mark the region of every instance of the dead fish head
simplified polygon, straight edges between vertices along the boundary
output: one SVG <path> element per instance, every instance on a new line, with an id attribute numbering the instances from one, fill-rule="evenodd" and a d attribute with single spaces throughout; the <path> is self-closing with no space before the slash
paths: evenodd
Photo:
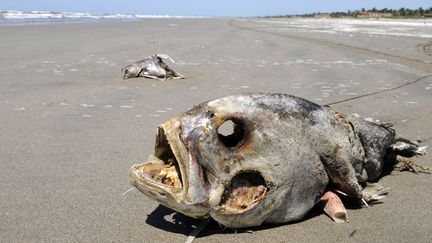
<path id="1" fill-rule="evenodd" d="M 305 105 L 304 100 L 289 95 L 278 95 L 283 97 L 256 94 L 254 95 L 234 95 L 200 104 L 189 111 L 167 121 L 158 127 L 154 154 L 150 156 L 147 162 L 133 166 L 130 170 L 133 185 L 149 197 L 172 209 L 192 217 L 211 217 L 223 225 L 231 227 L 246 227 L 259 225 L 265 222 L 284 222 L 301 218 L 316 204 L 328 184 L 328 177 L 318 155 L 312 152 L 304 135 L 304 131 L 313 121 L 305 116 L 321 107 L 312 103 Z"/>

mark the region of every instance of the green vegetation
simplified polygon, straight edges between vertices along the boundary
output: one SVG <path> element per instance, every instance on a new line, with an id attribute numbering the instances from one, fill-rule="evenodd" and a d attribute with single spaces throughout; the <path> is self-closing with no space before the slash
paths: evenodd
<path id="1" fill-rule="evenodd" d="M 353 11 L 349 10 L 346 12 L 337 12 L 325 13 L 321 12 L 297 15 L 289 15 L 269 16 L 266 17 L 321 17 L 344 18 L 432 18 L 432 7 L 425 9 L 421 8 L 415 9 L 404 8 L 396 9 L 390 9 L 386 8 L 380 9 L 374 8 L 367 10 L 364 7 L 360 10 L 355 10 Z"/>

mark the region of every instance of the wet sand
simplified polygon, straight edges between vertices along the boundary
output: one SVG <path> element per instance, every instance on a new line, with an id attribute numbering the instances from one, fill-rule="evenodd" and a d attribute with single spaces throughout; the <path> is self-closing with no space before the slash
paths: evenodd
<path id="1" fill-rule="evenodd" d="M 167 19 L 132 22 L 14 26 L 0 26 L 0 185 L 0 240 L 7 242 L 161 242 L 182 242 L 200 221 L 185 217 L 161 206 L 135 191 L 122 195 L 129 187 L 128 169 L 131 165 L 143 161 L 153 150 L 156 126 L 166 119 L 184 111 L 201 102 L 228 94 L 243 92 L 282 92 L 304 97 L 320 104 L 336 103 L 332 107 L 336 110 L 395 124 L 395 128 L 402 136 L 424 141 L 423 145 L 432 146 L 432 77 L 431 56 L 421 51 L 428 38 L 414 36 L 370 35 L 370 33 L 345 32 L 327 33 L 287 28 L 264 20 L 194 19 Z M 292 224 L 263 226 L 250 231 L 225 229 L 212 222 L 197 238 L 195 242 L 330 242 L 341 241 L 364 242 L 429 242 L 432 238 L 432 175 L 394 171 L 380 180 L 381 185 L 392 188 L 384 203 L 365 208 L 348 210 L 350 223 L 336 224 L 323 214 L 314 213 L 304 220 Z M 186 76 L 185 80 L 158 81 L 146 79 L 121 80 L 120 69 L 130 63 L 156 53 L 167 53 L 177 62 L 170 67 Z M 432 155 L 413 159 L 422 165 L 431 167 Z M 430 30 L 416 25 L 422 32 Z"/>

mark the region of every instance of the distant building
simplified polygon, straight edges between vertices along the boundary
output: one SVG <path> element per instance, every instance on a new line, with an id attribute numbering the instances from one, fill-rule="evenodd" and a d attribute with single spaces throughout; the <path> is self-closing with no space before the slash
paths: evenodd
<path id="1" fill-rule="evenodd" d="M 315 18 L 329 18 L 331 17 L 329 13 L 316 13 L 312 16 Z"/>
<path id="2" fill-rule="evenodd" d="M 358 12 L 357 15 L 358 18 L 380 18 L 391 17 L 394 15 L 391 13 L 384 13 L 374 12 L 370 12 L 364 11 L 366 12 Z"/>

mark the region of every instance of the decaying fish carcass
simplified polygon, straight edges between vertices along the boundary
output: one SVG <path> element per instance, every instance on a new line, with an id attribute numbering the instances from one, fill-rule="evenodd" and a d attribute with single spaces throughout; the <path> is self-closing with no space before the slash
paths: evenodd
<path id="1" fill-rule="evenodd" d="M 162 59 L 168 59 L 172 62 L 175 63 L 172 58 L 165 54 L 155 54 L 144 59 L 131 64 L 120 70 L 123 74 L 123 79 L 139 77 L 144 77 L 154 79 L 164 80 L 169 79 L 184 79 L 185 77 L 179 73 L 173 70 L 165 63 L 164 63 Z"/>
<path id="2" fill-rule="evenodd" d="M 294 96 L 283 94 L 248 94 L 229 96 L 200 104 L 189 111 L 167 121 L 158 127 L 154 154 L 144 163 L 135 165 L 129 170 L 133 185 L 149 197 L 172 209 L 192 217 L 211 217 L 221 224 L 230 227 L 244 227 L 255 226 L 265 223 L 275 223 L 286 222 L 300 219 L 318 203 L 322 204 L 323 209 L 336 221 L 346 221 L 346 213 L 337 192 L 364 202 L 381 199 L 386 192 L 385 188 L 368 182 L 379 178 L 384 164 L 384 157 L 389 154 L 406 152 L 415 153 L 423 149 L 413 144 L 392 149 L 398 142 L 393 129 L 355 117 L 342 115 L 328 108 Z"/>

